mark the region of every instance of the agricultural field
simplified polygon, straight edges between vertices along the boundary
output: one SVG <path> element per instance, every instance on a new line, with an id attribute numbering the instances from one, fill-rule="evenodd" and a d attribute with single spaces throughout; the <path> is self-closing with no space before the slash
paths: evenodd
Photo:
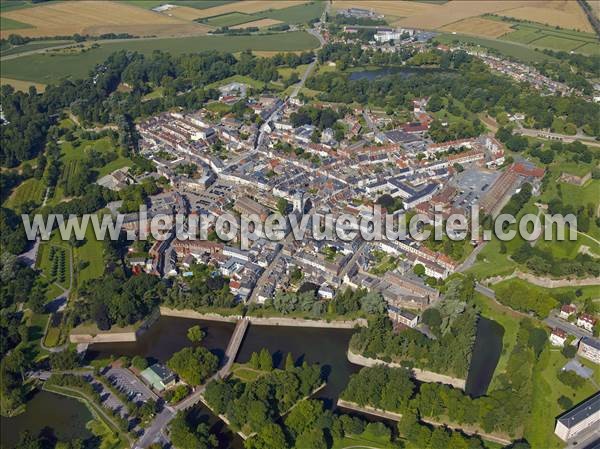
<path id="1" fill-rule="evenodd" d="M 175 55 L 206 50 L 216 50 L 232 52 L 238 52 L 248 49 L 262 51 L 298 51 L 314 49 L 319 45 L 318 41 L 314 36 L 302 31 L 278 34 L 243 36 L 198 36 L 194 37 L 151 40 L 129 41 L 116 43 L 108 42 L 102 44 L 98 47 L 74 54 L 65 54 L 61 52 L 29 55 L 3 62 L 0 68 L 0 76 L 7 78 L 44 83 L 55 83 L 64 78 L 78 79 L 86 77 L 91 69 L 96 65 L 104 61 L 110 54 L 121 49 L 149 54 L 156 50 L 165 51 Z"/>
<path id="2" fill-rule="evenodd" d="M 510 24 L 504 22 L 491 20 L 484 18 L 476 17 L 478 18 L 468 18 L 455 23 L 450 24 L 440 28 L 440 31 L 454 32 L 471 35 L 482 36 L 492 38 L 497 38 L 513 31 L 513 29 Z"/>
<path id="3" fill-rule="evenodd" d="M 282 23 L 282 22 L 277 20 L 271 19 L 261 19 L 254 21 L 237 25 L 230 27 L 233 29 L 248 28 L 250 27 L 265 28 Z"/>
<path id="4" fill-rule="evenodd" d="M 7 17 L 1 16 L 0 19 L 0 30 L 17 30 L 21 29 L 32 28 L 32 26 L 26 23 L 20 22 L 16 20 L 11 19 Z"/>
<path id="5" fill-rule="evenodd" d="M 534 5 L 515 8 L 502 11 L 501 15 L 521 20 L 531 21 L 548 25 L 594 33 L 594 31 L 584 12 L 576 1 L 566 0 L 550 0 L 552 1 L 538 2 Z"/>
<path id="6" fill-rule="evenodd" d="M 229 27 L 241 24 L 248 22 L 253 21 L 253 16 L 246 14 L 237 12 L 228 13 L 206 19 L 202 22 L 214 27 Z"/>
<path id="7" fill-rule="evenodd" d="M 228 3 L 222 5 L 204 9 L 199 9 L 186 6 L 171 9 L 167 12 L 175 17 L 182 18 L 189 20 L 193 20 L 203 18 L 208 18 L 236 12 L 246 14 L 252 14 L 265 11 L 272 9 L 282 9 L 307 3 L 307 0 L 280 0 L 276 1 L 262 0 L 248 0 L 241 2 Z"/>
<path id="8" fill-rule="evenodd" d="M 369 9 L 384 15 L 391 25 L 407 27 L 446 31 L 452 31 L 460 33 L 488 37 L 497 37 L 502 35 L 498 25 L 487 24 L 489 28 L 485 26 L 486 22 L 481 22 L 480 16 L 492 13 L 517 19 L 537 22 L 559 27 L 588 32 L 593 32 L 584 12 L 574 0 L 554 0 L 543 2 L 535 0 L 497 0 L 485 1 L 453 0 L 446 2 L 431 2 L 374 0 L 367 2 L 359 0 L 334 0 L 333 5 L 334 11 L 352 7 Z"/>
<path id="9" fill-rule="evenodd" d="M 174 0 L 167 3 L 180 6 L 185 6 L 198 9 L 205 9 L 223 5 L 230 3 L 233 3 L 237 0 Z M 129 4 L 149 10 L 165 4 L 165 1 L 161 0 L 124 0 L 124 2 Z"/>
<path id="10" fill-rule="evenodd" d="M 176 35 L 196 29 L 198 34 L 206 32 L 206 28 L 194 23 L 182 21 L 164 14 L 159 14 L 121 2 L 84 0 L 75 2 L 58 2 L 46 3 L 21 9 L 2 11 L 2 18 L 26 24 L 30 27 L 18 31 L 20 35 L 32 37 L 72 35 L 76 33 L 94 35 L 111 32 L 118 33 L 128 33 L 136 35 Z M 0 36 L 4 38 L 10 34 L 12 30 L 3 28 L 0 32 Z"/>
<path id="11" fill-rule="evenodd" d="M 502 39 L 518 43 L 525 44 L 531 47 L 548 48 L 558 50 L 583 52 L 587 53 L 600 51 L 600 45 L 594 34 L 562 29 L 558 29 L 542 25 L 527 23 L 515 23 L 511 26 L 515 31 L 510 32 L 502 37 Z M 502 23 L 507 23 L 505 19 Z"/>

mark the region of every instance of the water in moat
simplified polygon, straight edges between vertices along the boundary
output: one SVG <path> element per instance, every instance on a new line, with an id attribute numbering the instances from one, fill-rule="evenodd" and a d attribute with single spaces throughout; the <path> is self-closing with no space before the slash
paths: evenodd
<path id="1" fill-rule="evenodd" d="M 345 388 L 350 375 L 361 368 L 348 362 L 346 352 L 353 330 L 250 325 L 237 356 L 236 361 L 243 363 L 248 361 L 252 353 L 266 347 L 273 355 L 275 366 L 282 366 L 288 352 L 292 354 L 297 362 L 319 363 L 327 377 L 327 386 L 318 393 L 316 397 L 323 400 L 327 407 L 333 408 L 341 391 Z M 188 327 L 199 324 L 207 334 L 202 344 L 218 355 L 223 355 L 234 328 L 234 324 L 163 316 L 136 342 L 95 344 L 90 346 L 87 354 L 90 359 L 99 358 L 140 355 L 164 362 L 174 353 L 191 344 L 186 335 Z M 233 434 L 205 407 L 200 405 L 195 408 L 195 415 L 199 422 L 207 422 L 211 427 L 211 431 L 219 437 L 222 447 L 235 449 L 243 447 L 240 438 Z"/>
<path id="2" fill-rule="evenodd" d="M 86 423 L 93 419 L 91 414 L 85 405 L 77 400 L 45 391 L 36 391 L 27 403 L 25 412 L 14 417 L 0 417 L 0 444 L 2 448 L 11 449 L 16 446 L 22 433 L 28 430 L 31 435 L 36 436 L 41 433 L 49 440 L 68 441 L 74 439 L 80 439 L 90 443 L 89 447 L 94 447 L 94 436 L 86 427 Z"/>
<path id="3" fill-rule="evenodd" d="M 248 361 L 253 352 L 266 348 L 273 354 L 276 367 L 283 365 L 287 353 L 291 353 L 297 362 L 319 363 L 327 377 L 327 386 L 315 396 L 324 401 L 327 407 L 334 408 L 339 394 L 346 386 L 350 375 L 361 368 L 348 362 L 346 353 L 353 330 L 340 329 L 250 325 L 235 361 L 243 363 Z M 95 344 L 90 346 L 87 357 L 91 359 L 140 355 L 157 361 L 166 362 L 172 354 L 191 344 L 186 336 L 188 328 L 198 323 L 207 334 L 202 344 L 219 356 L 223 355 L 234 329 L 234 324 L 163 316 L 136 342 Z M 68 413 L 69 408 L 58 405 L 58 401 L 65 400 L 75 407 L 85 407 L 76 401 L 43 392 L 44 402 L 35 403 L 37 396 L 28 405 L 28 412 L 20 419 L 30 424 L 24 424 L 19 427 L 15 424 L 8 433 L 4 432 L 5 422 L 10 423 L 19 418 L 2 419 L 2 447 L 11 448 L 17 440 L 20 431 L 26 428 L 35 434 L 45 426 L 53 427 L 57 435 L 74 435 L 73 438 L 82 438 L 75 433 L 86 431 L 85 424 L 90 417 L 80 422 L 87 410 L 77 412 L 80 420 L 64 419 L 51 419 L 47 411 L 61 409 L 61 413 Z M 482 318 L 479 322 L 476 342 L 467 384 L 467 392 L 475 396 L 485 395 L 501 351 L 503 330 L 496 322 Z M 207 422 L 220 441 L 220 449 L 241 449 L 243 445 L 241 439 L 231 431 L 205 407 L 199 405 L 193 410 L 197 422 Z"/>
<path id="4" fill-rule="evenodd" d="M 480 317 L 477 328 L 477 335 L 475 343 L 466 385 L 466 392 L 475 398 L 486 394 L 502 351 L 504 328 L 497 322 L 486 318 Z"/>

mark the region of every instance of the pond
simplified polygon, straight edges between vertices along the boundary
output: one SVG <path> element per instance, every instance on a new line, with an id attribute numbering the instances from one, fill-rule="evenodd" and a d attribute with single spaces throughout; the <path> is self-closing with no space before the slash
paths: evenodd
<path id="1" fill-rule="evenodd" d="M 93 434 L 85 426 L 93 417 L 85 405 L 77 400 L 45 391 L 37 391 L 27 405 L 26 412 L 11 418 L 0 417 L 0 441 L 3 448 L 10 449 L 14 448 L 18 442 L 21 434 L 26 431 L 37 436 L 41 431 L 51 439 L 57 439 L 63 441 L 68 441 L 74 439 L 85 439 L 93 438 Z"/>
<path id="2" fill-rule="evenodd" d="M 478 319 L 476 343 L 475 343 L 466 385 L 466 392 L 475 398 L 486 394 L 502 351 L 503 343 L 504 328 L 498 322 L 482 317 Z"/>
<path id="3" fill-rule="evenodd" d="M 372 70 L 365 70 L 350 72 L 349 80 L 353 81 L 365 79 L 370 81 L 387 76 L 394 75 L 399 75 L 405 78 L 414 75 L 437 74 L 450 73 L 451 71 L 447 69 L 433 68 L 425 68 L 413 67 L 409 68 L 405 67 L 385 67 Z"/>

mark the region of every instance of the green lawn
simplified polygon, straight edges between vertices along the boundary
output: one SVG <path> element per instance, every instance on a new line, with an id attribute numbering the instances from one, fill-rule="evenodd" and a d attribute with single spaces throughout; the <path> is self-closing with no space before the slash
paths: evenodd
<path id="1" fill-rule="evenodd" d="M 389 441 L 387 438 L 376 435 L 366 429 L 362 434 L 358 435 L 345 436 L 343 439 L 335 439 L 332 449 L 360 448 L 381 449 L 396 449 L 398 445 Z"/>
<path id="2" fill-rule="evenodd" d="M 70 249 L 68 243 L 60 241 L 59 234 L 55 231 L 49 241 L 40 244 L 36 266 L 44 272 L 44 274 L 48 280 L 53 280 L 65 289 L 68 289 L 70 284 Z M 64 252 L 65 262 L 64 281 L 59 278 L 58 274 L 52 275 L 52 267 L 54 263 L 54 259 L 56 259 L 61 251 Z M 51 260 L 51 247 L 55 248 L 54 252 L 55 256 Z"/>
<path id="3" fill-rule="evenodd" d="M 80 285 L 87 280 L 101 277 L 104 272 L 104 249 L 103 242 L 96 239 L 94 233 L 93 228 L 90 224 L 86 231 L 86 242 L 80 247 L 74 249 L 74 263 L 77 270 L 77 283 Z M 83 268 L 79 267 L 81 263 L 87 265 Z"/>
<path id="4" fill-rule="evenodd" d="M 44 198 L 46 187 L 42 181 L 34 178 L 30 178 L 19 185 L 10 195 L 5 202 L 5 206 L 10 208 L 15 209 L 27 202 L 32 201 L 37 205 L 41 205 Z"/>
<path id="5" fill-rule="evenodd" d="M 153 40 L 133 40 L 125 42 L 109 42 L 103 43 L 98 47 L 81 53 L 69 54 L 58 52 L 54 53 L 30 55 L 2 62 L 0 73 L 2 77 L 22 80 L 42 82 L 46 84 L 53 83 L 65 78 L 85 78 L 94 66 L 104 61 L 109 55 L 118 50 L 138 51 L 147 55 L 158 49 L 176 55 L 207 50 L 216 50 L 230 52 L 238 52 L 248 49 L 260 51 L 294 51 L 309 50 L 318 47 L 318 40 L 313 36 L 303 31 L 267 35 L 235 36 L 203 36 L 179 38 L 169 38 Z"/>
<path id="6" fill-rule="evenodd" d="M 574 405 L 595 393 L 596 389 L 591 382 L 587 381 L 581 389 L 577 390 L 565 385 L 557 379 L 557 374 L 567 361 L 558 349 L 551 348 L 547 346 L 542 353 L 533 373 L 533 404 L 529 422 L 526 425 L 524 436 L 534 448 L 555 449 L 564 447 L 564 443 L 554 435 L 555 418 L 564 412 L 557 402 L 559 396 L 565 396 L 572 400 Z"/>
<path id="7" fill-rule="evenodd" d="M 252 368 L 247 364 L 234 363 L 232 367 L 232 372 L 233 376 L 239 379 L 244 382 L 250 382 L 255 380 L 262 375 L 266 374 L 268 372 Z"/>

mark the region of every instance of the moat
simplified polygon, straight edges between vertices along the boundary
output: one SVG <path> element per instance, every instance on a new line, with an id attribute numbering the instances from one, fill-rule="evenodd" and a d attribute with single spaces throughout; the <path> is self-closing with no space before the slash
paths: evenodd
<path id="1" fill-rule="evenodd" d="M 340 393 L 345 387 L 351 374 L 357 372 L 361 367 L 348 362 L 346 353 L 350 339 L 354 331 L 349 329 L 312 328 L 250 325 L 237 356 L 236 362 L 247 362 L 253 352 L 267 347 L 273 355 L 275 366 L 281 366 L 287 354 L 291 352 L 296 362 L 320 363 L 327 378 L 327 386 L 315 396 L 324 401 L 327 407 L 333 409 Z M 164 362 L 174 353 L 191 344 L 186 335 L 188 327 L 199 323 L 207 334 L 202 344 L 219 356 L 223 355 L 235 325 L 230 323 L 162 316 L 137 342 L 93 344 L 88 348 L 87 360 L 139 355 Z M 18 440 L 20 433 L 26 429 L 35 434 L 45 427 L 52 427 L 57 437 L 66 439 L 73 438 L 91 438 L 91 433 L 84 425 L 93 418 L 84 405 L 78 401 L 45 392 L 39 392 L 28 404 L 26 413 L 13 418 L 2 418 L 2 447 L 12 448 Z M 472 362 L 467 383 L 467 392 L 475 397 L 486 393 L 502 348 L 503 329 L 495 322 L 480 318 Z M 243 448 L 241 440 L 229 431 L 223 423 L 204 407 L 196 406 L 194 414 L 197 420 L 207 422 L 214 433 L 218 435 L 222 448 Z"/>

